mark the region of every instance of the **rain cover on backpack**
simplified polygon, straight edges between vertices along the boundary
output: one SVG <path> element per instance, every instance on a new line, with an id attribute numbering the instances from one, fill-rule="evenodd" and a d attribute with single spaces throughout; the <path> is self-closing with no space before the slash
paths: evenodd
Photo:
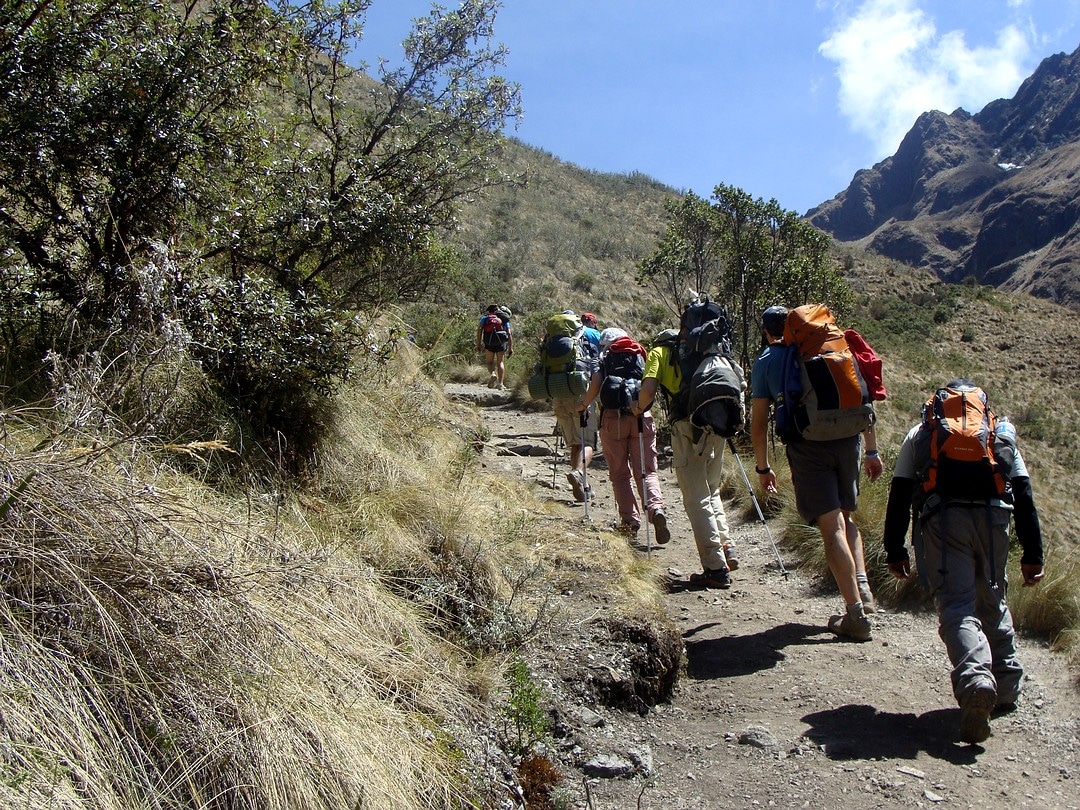
<path id="1" fill-rule="evenodd" d="M 921 427 L 914 440 L 914 457 L 924 495 L 935 493 L 943 497 L 966 500 L 1008 499 L 1011 495 L 1011 484 L 1002 472 L 995 448 L 997 420 L 989 406 L 986 393 L 975 385 L 939 388 L 924 406 Z"/>
<path id="2" fill-rule="evenodd" d="M 645 365 L 646 351 L 640 344 L 627 337 L 619 337 L 611 343 L 600 364 L 602 379 L 599 395 L 600 404 L 605 409 L 629 414 L 632 402 L 638 398 Z"/>
<path id="3" fill-rule="evenodd" d="M 682 359 L 682 383 L 676 402 L 674 417 L 688 417 L 695 429 L 695 442 L 700 432 L 708 432 L 724 437 L 734 436 L 743 426 L 745 419 L 745 380 L 743 370 L 734 360 L 731 343 L 732 329 L 726 309 L 706 299 L 686 306 L 680 321 L 685 339 L 684 355 Z"/>
<path id="4" fill-rule="evenodd" d="M 826 305 L 805 305 L 789 311 L 784 330 L 783 389 L 776 403 L 776 430 L 782 441 L 789 443 L 803 440 L 824 441 L 855 436 L 874 423 L 874 413 L 869 391 L 843 332 Z"/>

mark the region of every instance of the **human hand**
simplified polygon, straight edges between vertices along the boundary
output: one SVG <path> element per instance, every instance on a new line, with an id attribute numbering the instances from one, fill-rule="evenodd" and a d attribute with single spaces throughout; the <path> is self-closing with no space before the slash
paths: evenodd
<path id="1" fill-rule="evenodd" d="M 904 580 L 910 577 L 910 560 L 898 560 L 888 564 L 888 571 L 897 579 Z"/>
<path id="2" fill-rule="evenodd" d="M 881 475 L 883 471 L 883 465 L 880 456 L 864 457 L 864 463 L 866 474 L 871 481 L 877 480 Z"/>
<path id="3" fill-rule="evenodd" d="M 1023 586 L 1028 587 L 1035 586 L 1044 576 L 1044 567 L 1041 565 L 1025 564 L 1021 563 L 1021 569 L 1023 580 Z"/>
<path id="4" fill-rule="evenodd" d="M 774 494 L 778 492 L 777 483 L 775 474 L 771 469 L 768 472 L 759 474 L 759 484 L 764 491 L 770 494 Z"/>

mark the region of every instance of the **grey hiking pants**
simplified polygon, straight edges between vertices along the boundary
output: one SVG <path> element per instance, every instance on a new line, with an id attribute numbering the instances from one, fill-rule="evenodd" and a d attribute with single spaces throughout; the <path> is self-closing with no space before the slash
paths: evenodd
<path id="1" fill-rule="evenodd" d="M 965 694 L 984 683 L 996 688 L 998 705 L 1015 703 L 1021 689 L 1023 670 L 1016 656 L 1013 621 L 1005 600 L 1007 589 L 1005 570 L 1009 545 L 1007 530 L 1011 512 L 1005 508 L 980 505 L 950 505 L 946 503 L 915 521 L 913 541 L 920 578 L 933 594 L 939 619 L 939 634 L 945 644 L 952 666 L 951 679 L 954 696 L 961 705 Z"/>

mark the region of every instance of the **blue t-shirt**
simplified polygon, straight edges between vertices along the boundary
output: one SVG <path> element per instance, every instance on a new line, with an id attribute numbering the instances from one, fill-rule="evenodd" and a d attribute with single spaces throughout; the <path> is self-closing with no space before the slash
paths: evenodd
<path id="1" fill-rule="evenodd" d="M 600 352 L 601 344 L 601 333 L 596 329 L 586 326 L 584 329 L 584 334 L 593 346 L 595 350 L 595 354 L 598 356 Z"/>
<path id="2" fill-rule="evenodd" d="M 751 373 L 751 398 L 756 399 L 764 399 L 777 400 L 783 389 L 783 358 L 787 347 L 779 344 L 771 344 L 765 348 L 754 362 Z"/>

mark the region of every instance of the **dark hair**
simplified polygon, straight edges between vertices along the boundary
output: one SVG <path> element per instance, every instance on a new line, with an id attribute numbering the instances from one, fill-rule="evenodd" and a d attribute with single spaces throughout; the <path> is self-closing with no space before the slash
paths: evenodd
<path id="1" fill-rule="evenodd" d="M 781 306 L 771 306 L 764 311 L 761 318 L 761 326 L 771 335 L 780 337 L 783 334 L 785 321 L 788 313 L 787 309 Z"/>

